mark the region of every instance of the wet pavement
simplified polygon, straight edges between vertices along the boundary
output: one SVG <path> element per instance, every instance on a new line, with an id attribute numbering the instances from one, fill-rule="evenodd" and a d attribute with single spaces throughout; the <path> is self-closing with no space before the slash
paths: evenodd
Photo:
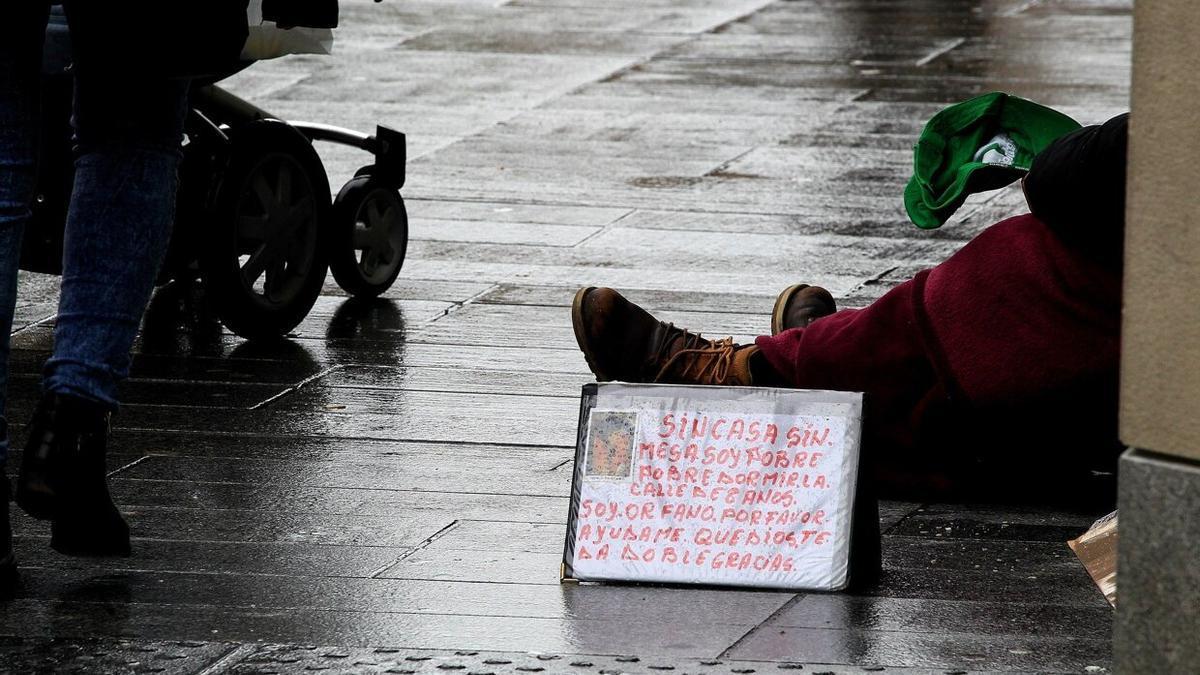
<path id="1" fill-rule="evenodd" d="M 610 284 L 675 323 L 745 339 L 767 331 L 774 293 L 798 280 L 824 285 L 846 306 L 862 305 L 921 268 L 937 263 L 989 223 L 1023 209 L 1019 190 L 976 196 L 942 230 L 921 233 L 905 219 L 900 199 L 917 131 L 938 108 L 998 88 L 1060 108 L 1089 124 L 1128 108 L 1130 0 L 389 0 L 382 4 L 346 0 L 338 55 L 261 63 L 230 80 L 231 90 L 287 119 L 333 123 L 368 131 L 379 121 L 409 133 L 410 256 L 394 288 L 377 302 L 350 301 L 331 282 L 311 313 L 285 344 L 248 345 L 215 323 L 198 288 L 171 286 L 158 292 L 139 342 L 111 450 L 112 488 L 133 529 L 135 554 L 127 560 L 76 560 L 51 552 L 43 524 L 15 516 L 23 586 L 0 614 L 1 670 L 182 673 L 349 672 L 437 673 L 1100 672 L 1110 668 L 1111 610 L 1064 543 L 1106 510 L 1096 505 L 1065 509 L 884 502 L 884 575 L 877 587 L 852 595 L 558 584 L 579 389 L 590 378 L 571 334 L 567 309 L 576 286 Z M 50 347 L 55 278 L 25 275 L 15 339 L 12 415 L 18 439 L 36 396 L 37 372 Z M 363 161 L 351 151 L 322 148 L 335 191 Z"/>

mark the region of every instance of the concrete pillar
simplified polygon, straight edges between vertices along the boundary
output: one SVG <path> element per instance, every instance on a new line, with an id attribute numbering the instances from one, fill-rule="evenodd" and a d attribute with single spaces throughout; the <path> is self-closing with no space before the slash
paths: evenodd
<path id="1" fill-rule="evenodd" d="M 1118 673 L 1200 673 L 1200 107 L 1200 5 L 1191 0 L 1158 0 L 1135 3 L 1135 10 L 1122 355 L 1121 439 L 1132 448 L 1121 460 L 1117 613 L 1114 648 Z"/>

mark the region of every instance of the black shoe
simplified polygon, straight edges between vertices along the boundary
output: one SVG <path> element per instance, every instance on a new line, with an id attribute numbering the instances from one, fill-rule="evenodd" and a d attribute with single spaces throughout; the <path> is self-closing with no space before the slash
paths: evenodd
<path id="1" fill-rule="evenodd" d="M 63 471 L 64 454 L 62 439 L 57 437 L 56 421 L 60 418 L 69 416 L 67 396 L 60 402 L 59 397 L 47 394 L 39 402 L 30 425 L 30 432 L 24 450 L 16 487 L 16 502 L 29 516 L 47 521 L 54 518 L 57 506 L 57 498 L 60 488 L 58 484 Z"/>
<path id="2" fill-rule="evenodd" d="M 17 580 L 17 571 L 14 553 L 12 547 L 12 536 L 9 515 L 10 488 L 7 476 L 1 476 L 0 481 L 0 599 L 9 599 L 13 597 Z"/>
<path id="3" fill-rule="evenodd" d="M 17 492 L 17 503 L 33 517 L 53 519 L 51 546 L 61 554 L 82 556 L 129 556 L 130 548 L 128 527 L 112 500 L 107 487 L 106 451 L 110 414 L 107 408 L 97 403 L 69 395 L 46 394 L 43 398 L 35 414 L 23 457 Z"/>

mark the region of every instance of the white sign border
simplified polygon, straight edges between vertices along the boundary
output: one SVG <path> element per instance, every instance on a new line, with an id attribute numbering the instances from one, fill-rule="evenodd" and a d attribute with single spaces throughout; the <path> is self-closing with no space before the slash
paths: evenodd
<path id="1" fill-rule="evenodd" d="M 797 591 L 843 591 L 850 583 L 850 555 L 856 519 L 853 510 L 859 485 L 859 468 L 862 445 L 863 394 L 856 392 L 756 387 L 724 387 L 606 382 L 583 385 L 573 475 L 569 505 L 567 528 L 560 578 L 563 582 L 593 582 L 639 584 L 667 586 L 743 587 Z M 782 399 L 798 405 L 809 404 L 845 406 L 844 416 L 847 421 L 842 475 L 851 478 L 848 489 L 841 491 L 839 513 L 847 514 L 844 527 L 840 528 L 834 559 L 840 561 L 841 569 L 836 582 L 828 587 L 817 587 L 797 585 L 772 585 L 749 581 L 743 584 L 728 581 L 719 584 L 703 581 L 661 581 L 657 580 L 576 578 L 572 564 L 574 558 L 577 515 L 580 500 L 590 416 L 593 410 L 610 411 L 630 410 L 633 406 L 620 402 L 620 398 L 682 398 L 740 403 L 773 402 Z M 820 414 L 831 415 L 827 409 Z"/>

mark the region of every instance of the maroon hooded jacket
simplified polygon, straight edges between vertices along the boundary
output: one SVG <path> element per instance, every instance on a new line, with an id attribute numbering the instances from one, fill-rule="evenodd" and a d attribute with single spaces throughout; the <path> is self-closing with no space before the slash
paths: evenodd
<path id="1" fill-rule="evenodd" d="M 916 473 L 935 466 L 990 472 L 1002 466 L 997 476 L 1067 467 L 1080 470 L 1112 468 L 1119 446 L 1116 437 L 1127 114 L 1101 125 L 1085 127 L 1056 141 L 1036 158 L 1024 186 L 1032 213 L 1011 218 L 988 228 L 942 264 L 893 289 L 867 308 L 844 310 L 799 329 L 756 340 L 765 357 L 793 386 L 867 392 L 866 438 L 877 464 L 904 462 Z"/>

